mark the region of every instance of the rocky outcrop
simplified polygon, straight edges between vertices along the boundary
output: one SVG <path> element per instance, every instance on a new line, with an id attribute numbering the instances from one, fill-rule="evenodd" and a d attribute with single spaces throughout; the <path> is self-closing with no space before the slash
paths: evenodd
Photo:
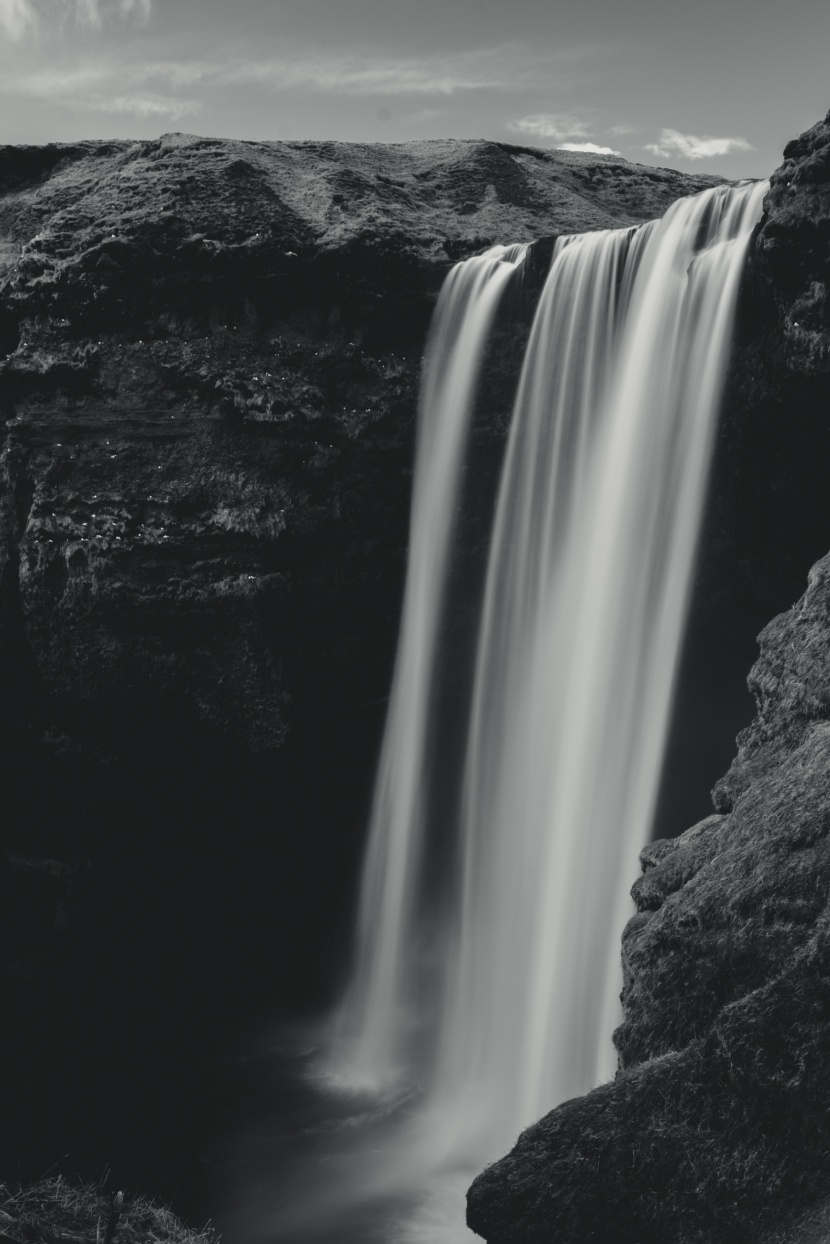
<path id="1" fill-rule="evenodd" d="M 638 909 L 623 936 L 625 1021 L 615 1035 L 622 1068 L 613 1082 L 561 1106 L 523 1133 L 513 1152 L 481 1174 L 469 1193 L 469 1223 L 490 1244 L 600 1241 L 617 1244 L 802 1244 L 826 1238 L 830 1192 L 830 591 L 830 557 L 816 563 L 802 599 L 763 630 L 760 656 L 749 679 L 758 710 L 752 725 L 739 736 L 737 758 L 714 792 L 716 812 L 675 840 L 652 843 L 641 855 L 644 873 L 632 892 Z M 826 290 L 830 268 L 830 117 L 787 146 L 784 165 L 774 174 L 748 271 L 741 334 L 733 361 L 722 473 L 754 414 L 762 424 L 778 416 L 778 438 L 804 444 L 807 425 L 826 436 L 830 393 L 830 320 Z M 811 490 L 827 470 L 819 438 L 812 442 L 821 462 L 804 461 L 801 488 Z M 830 514 L 812 498 L 820 523 L 816 539 L 830 540 Z M 783 453 L 782 492 L 794 489 L 795 468 Z"/>

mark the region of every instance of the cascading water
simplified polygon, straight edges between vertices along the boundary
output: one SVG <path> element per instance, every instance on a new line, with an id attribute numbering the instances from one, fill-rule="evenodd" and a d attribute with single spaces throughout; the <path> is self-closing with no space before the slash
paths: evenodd
<path id="1" fill-rule="evenodd" d="M 483 354 L 502 296 L 524 258 L 527 245 L 494 248 L 453 268 L 443 286 L 431 326 L 423 370 L 410 532 L 410 547 L 399 644 L 373 802 L 360 906 L 355 975 L 337 1021 L 341 1047 L 334 1075 L 353 1087 L 382 1087 L 400 1070 L 401 1047 L 407 1023 L 406 993 L 409 982 L 408 939 L 414 917 L 426 815 L 427 745 L 438 636 L 459 487 L 459 479 Z"/>
<path id="2" fill-rule="evenodd" d="M 474 1169 L 509 1148 L 521 1128 L 566 1098 L 588 1090 L 614 1072 L 611 1038 L 619 1003 L 619 947 L 638 850 L 649 837 L 743 255 L 767 187 L 759 183 L 713 189 L 675 204 L 661 222 L 559 240 L 535 317 L 521 375 L 497 501 L 485 585 L 460 794 L 455 856 L 442 966 L 431 979 L 434 1030 L 426 1065 L 413 1069 L 426 1095 L 414 1122 L 409 1121 L 402 1169 Z M 361 902 L 357 965 L 339 1027 L 353 1038 L 338 1047 L 338 1079 L 366 1086 L 401 1072 L 412 978 L 408 951 L 419 939 L 423 853 L 430 813 L 426 765 L 442 611 L 463 454 L 478 373 L 499 297 L 524 254 L 513 250 L 466 262 L 451 273 L 436 312 L 425 369 L 403 623 L 376 792 Z"/>
<path id="3" fill-rule="evenodd" d="M 586 235 L 557 250 L 530 340 L 516 404 L 492 540 L 465 775 L 461 837 L 462 871 L 453 969 L 449 976 L 432 1094 L 449 1155 L 486 1162 L 539 1114 L 614 1074 L 611 1034 L 619 1006 L 619 937 L 628 911 L 632 866 L 650 831 L 742 259 L 766 186 L 716 189 L 676 203 L 662 221 L 636 232 Z"/>
<path id="4" fill-rule="evenodd" d="M 517 1078 L 529 1005 L 529 968 L 544 896 L 536 894 L 541 853 L 551 829 L 545 804 L 547 773 L 555 758 L 561 725 L 554 717 L 549 747 L 538 748 L 532 694 L 540 627 L 570 542 L 579 538 L 578 523 L 598 434 L 598 422 L 628 288 L 623 284 L 628 254 L 647 233 L 632 239 L 632 231 L 603 232 L 558 240 L 531 332 L 514 409 L 491 544 L 474 681 L 459 830 L 461 869 L 456 923 L 448 935 L 452 952 L 441 1015 L 439 1055 L 434 1095 L 452 1131 L 442 1139 L 453 1151 L 465 1136 L 482 1137 L 498 1115 L 508 1122 L 519 1110 Z M 444 1105 L 457 1097 L 459 1106 L 447 1112 Z M 572 655 L 559 648 L 565 662 Z"/>

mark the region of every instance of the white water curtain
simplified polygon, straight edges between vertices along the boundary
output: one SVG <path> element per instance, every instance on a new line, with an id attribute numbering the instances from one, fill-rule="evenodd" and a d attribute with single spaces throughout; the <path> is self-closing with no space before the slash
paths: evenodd
<path id="1" fill-rule="evenodd" d="M 524 250 L 493 252 L 454 270 L 443 293 L 427 350 L 403 622 L 367 849 L 354 976 L 339 1021 L 334 1065 L 341 1083 L 380 1088 L 396 1075 L 415 1075 L 427 1093 L 419 1125 L 427 1163 L 476 1167 L 509 1148 L 521 1128 L 566 1098 L 586 1091 L 614 1073 L 611 1034 L 619 1005 L 619 946 L 639 849 L 649 838 L 706 488 L 707 476 L 743 256 L 767 186 L 720 186 L 675 204 L 661 221 L 637 230 L 599 232 L 559 241 L 532 328 L 518 389 L 493 523 L 459 801 L 449 915 L 442 931 L 443 965 L 432 977 L 428 1053 L 420 1065 L 406 1068 L 412 982 L 408 950 L 419 936 L 423 853 L 430 811 L 424 770 L 447 571 L 473 399 L 495 311 Z"/>

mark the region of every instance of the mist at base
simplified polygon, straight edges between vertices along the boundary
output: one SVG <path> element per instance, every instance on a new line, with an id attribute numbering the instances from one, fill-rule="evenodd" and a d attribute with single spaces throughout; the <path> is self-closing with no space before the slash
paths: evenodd
<path id="1" fill-rule="evenodd" d="M 222 1234 L 237 1244 L 466 1244 L 477 1238 L 465 1225 L 465 1193 L 477 1170 L 473 1165 L 436 1166 L 425 1127 L 423 1088 L 403 1084 L 384 1093 L 346 1091 L 320 1081 L 320 1068 L 326 1024 L 284 1027 L 259 1037 L 227 1070 L 239 1093 L 257 1099 L 256 1115 L 223 1139 L 222 1152 L 213 1156 L 231 1193 L 218 1213 Z"/>

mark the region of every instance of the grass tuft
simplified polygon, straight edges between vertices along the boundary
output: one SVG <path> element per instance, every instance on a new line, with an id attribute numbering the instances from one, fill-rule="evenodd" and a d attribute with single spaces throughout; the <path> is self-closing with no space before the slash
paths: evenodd
<path id="1" fill-rule="evenodd" d="M 116 1199 L 98 1187 L 76 1182 L 57 1176 L 14 1191 L 0 1183 L 0 1241 L 12 1241 L 16 1244 L 90 1244 L 110 1240 L 115 1244 L 220 1244 L 220 1238 L 209 1225 L 199 1231 L 187 1227 L 169 1210 L 141 1196 L 124 1195 L 122 1212 L 117 1212 Z"/>

